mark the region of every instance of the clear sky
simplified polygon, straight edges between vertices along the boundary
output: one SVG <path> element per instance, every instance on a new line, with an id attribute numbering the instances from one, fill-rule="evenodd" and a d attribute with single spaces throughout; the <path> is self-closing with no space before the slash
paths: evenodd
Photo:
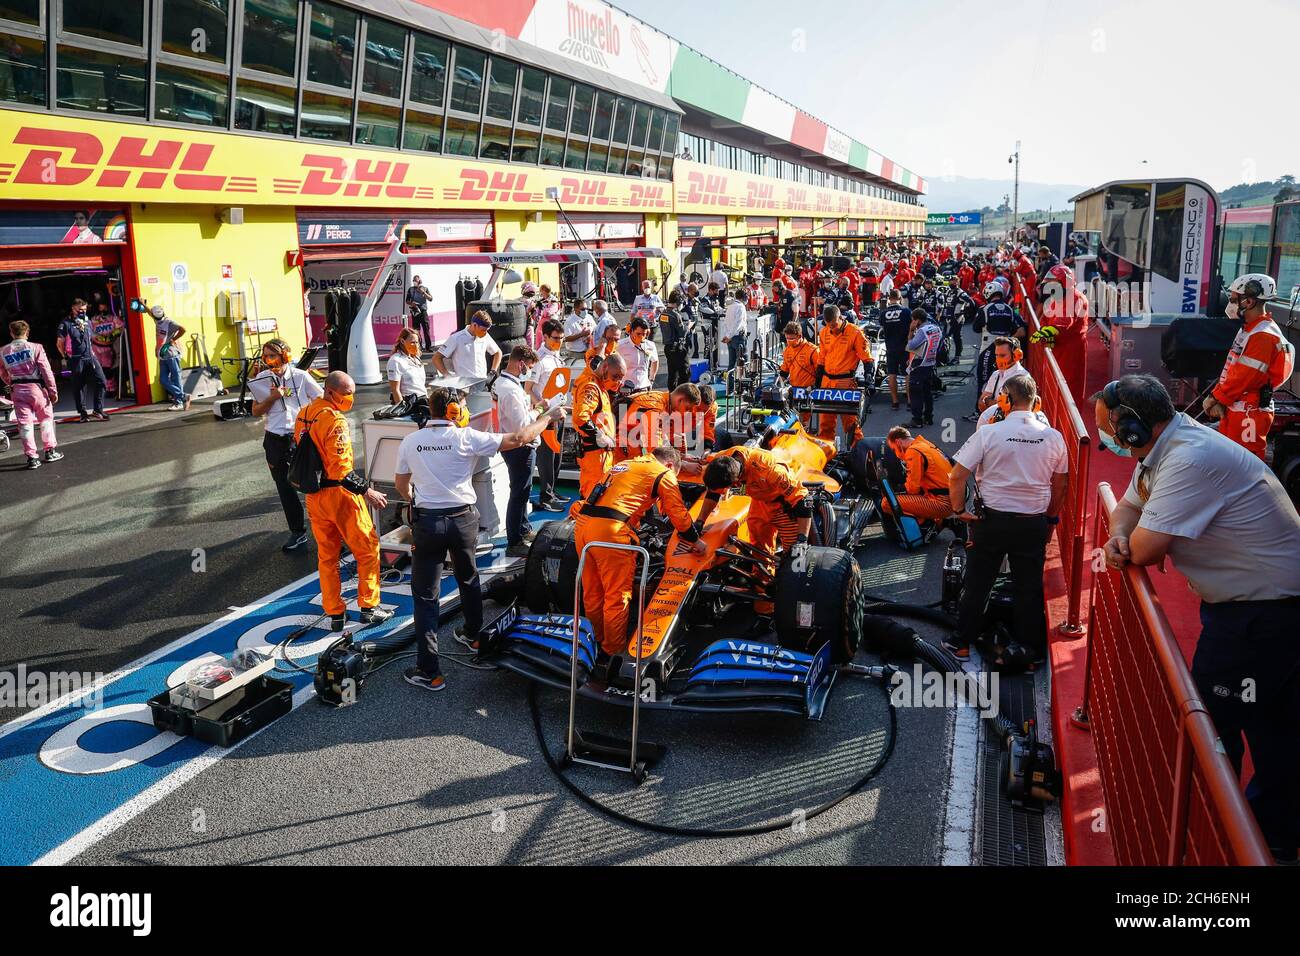
<path id="1" fill-rule="evenodd" d="M 1021 140 L 1022 180 L 1091 185 L 1136 174 L 1201 178 L 1217 189 L 1300 172 L 1300 0 L 1087 0 L 1000 0 L 972 3 L 949 0 L 717 0 L 613 0 L 620 7 L 922 175 L 1005 178 L 1016 139 Z"/>

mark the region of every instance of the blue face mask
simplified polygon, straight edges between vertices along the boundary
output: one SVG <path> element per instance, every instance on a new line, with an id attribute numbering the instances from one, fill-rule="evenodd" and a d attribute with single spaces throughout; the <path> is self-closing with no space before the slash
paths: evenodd
<path id="1" fill-rule="evenodd" d="M 1099 431 L 1099 438 L 1104 448 L 1119 457 L 1131 457 L 1133 453 L 1131 448 L 1120 445 L 1114 437 L 1103 431 Z"/>

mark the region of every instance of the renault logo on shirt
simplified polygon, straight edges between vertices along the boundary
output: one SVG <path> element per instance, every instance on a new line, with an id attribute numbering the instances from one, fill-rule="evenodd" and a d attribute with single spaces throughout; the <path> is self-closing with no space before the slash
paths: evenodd
<path id="1" fill-rule="evenodd" d="M 432 451 L 453 451 L 453 446 L 449 444 L 443 445 L 434 445 L 416 444 L 416 451 L 422 453 Z"/>

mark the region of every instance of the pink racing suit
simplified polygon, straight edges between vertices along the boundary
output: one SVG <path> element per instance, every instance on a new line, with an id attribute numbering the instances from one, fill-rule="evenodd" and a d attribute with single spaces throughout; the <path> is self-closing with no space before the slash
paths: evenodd
<path id="1" fill-rule="evenodd" d="M 117 368 L 118 363 L 116 345 L 116 341 L 121 335 L 125 325 L 122 319 L 109 313 L 93 315 L 89 320 L 89 324 L 92 338 L 92 350 L 102 366 L 105 370 Z"/>
<path id="2" fill-rule="evenodd" d="M 34 430 L 39 424 L 44 449 L 56 448 L 54 406 L 57 401 L 56 380 L 43 346 L 24 339 L 16 339 L 0 348 L 0 376 L 11 388 L 24 451 L 29 458 L 38 457 Z"/>

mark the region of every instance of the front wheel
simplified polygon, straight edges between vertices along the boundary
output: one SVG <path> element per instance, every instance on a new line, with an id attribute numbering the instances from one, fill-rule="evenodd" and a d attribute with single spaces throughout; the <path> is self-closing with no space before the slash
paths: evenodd
<path id="1" fill-rule="evenodd" d="M 862 587 L 858 563 L 851 553 L 837 548 L 809 545 L 798 558 L 789 552 L 783 556 L 775 581 L 775 627 L 781 646 L 812 653 L 829 641 L 832 648 L 832 661 L 837 664 L 848 663 L 854 658 L 861 640 L 863 605 Z"/>

